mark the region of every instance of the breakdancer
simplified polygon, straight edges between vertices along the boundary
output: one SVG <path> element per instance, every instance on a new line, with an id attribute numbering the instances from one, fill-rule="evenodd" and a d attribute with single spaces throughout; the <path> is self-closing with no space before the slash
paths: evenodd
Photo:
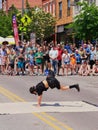
<path id="1" fill-rule="evenodd" d="M 30 90 L 31 95 L 32 94 L 38 95 L 38 106 L 42 105 L 41 104 L 43 92 L 48 90 L 49 88 L 53 89 L 56 88 L 60 90 L 68 90 L 74 88 L 79 92 L 80 91 L 79 84 L 74 84 L 69 86 L 65 86 L 61 85 L 59 81 L 55 78 L 55 75 L 53 71 L 52 70 L 48 70 L 46 79 L 40 82 L 35 86 L 30 87 L 29 92 Z"/>

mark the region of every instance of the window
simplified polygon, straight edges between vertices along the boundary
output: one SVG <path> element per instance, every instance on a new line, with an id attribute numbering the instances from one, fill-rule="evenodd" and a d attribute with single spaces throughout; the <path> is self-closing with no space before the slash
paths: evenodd
<path id="1" fill-rule="evenodd" d="M 67 0 L 67 8 L 70 8 L 70 0 Z"/>
<path id="2" fill-rule="evenodd" d="M 96 0 L 85 0 L 88 1 L 89 4 L 96 3 Z"/>
<path id="3" fill-rule="evenodd" d="M 52 13 L 52 1 L 50 4 L 50 13 Z"/>
<path id="4" fill-rule="evenodd" d="M 67 0 L 67 16 L 70 16 L 70 0 Z"/>
<path id="5" fill-rule="evenodd" d="M 79 2 L 79 0 L 74 0 L 74 2 Z"/>
<path id="6" fill-rule="evenodd" d="M 79 12 L 81 8 L 79 5 L 76 5 L 75 8 L 75 12 L 76 14 L 79 13 Z"/>
<path id="7" fill-rule="evenodd" d="M 59 18 L 62 18 L 62 2 L 59 2 Z"/>
<path id="8" fill-rule="evenodd" d="M 81 8 L 77 3 L 78 2 L 81 0 L 75 0 L 76 3 L 75 8 L 75 14 L 78 14 Z"/>
<path id="9" fill-rule="evenodd" d="M 95 0 L 89 0 L 89 4 L 95 3 Z"/>

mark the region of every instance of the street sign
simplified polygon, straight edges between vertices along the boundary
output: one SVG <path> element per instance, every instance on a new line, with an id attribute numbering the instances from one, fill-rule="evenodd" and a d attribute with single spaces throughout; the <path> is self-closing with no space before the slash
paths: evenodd
<path id="1" fill-rule="evenodd" d="M 36 35 L 33 31 L 30 35 L 30 41 L 33 43 L 37 42 L 36 41 Z"/>
<path id="2" fill-rule="evenodd" d="M 21 21 L 25 27 L 26 26 L 29 25 L 31 22 L 31 18 L 25 14 L 21 19 Z"/>

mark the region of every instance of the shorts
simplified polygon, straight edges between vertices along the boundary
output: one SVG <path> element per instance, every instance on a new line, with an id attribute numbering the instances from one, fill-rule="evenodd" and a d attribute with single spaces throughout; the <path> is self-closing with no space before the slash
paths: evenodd
<path id="1" fill-rule="evenodd" d="M 35 61 L 35 65 L 40 66 L 38 65 L 42 65 L 42 63 L 36 63 Z"/>
<path id="2" fill-rule="evenodd" d="M 13 70 L 14 68 L 14 62 L 13 64 L 11 63 L 9 65 Z"/>
<path id="3" fill-rule="evenodd" d="M 29 60 L 29 64 L 30 66 L 34 66 L 34 62 L 30 61 Z"/>
<path id="4" fill-rule="evenodd" d="M 19 68 L 24 68 L 24 62 L 20 61 L 18 61 L 17 66 Z"/>
<path id="5" fill-rule="evenodd" d="M 81 60 L 80 62 L 77 62 L 77 64 L 81 64 Z"/>
<path id="6" fill-rule="evenodd" d="M 70 61 L 65 61 L 64 63 L 65 65 L 69 65 L 70 63 Z"/>

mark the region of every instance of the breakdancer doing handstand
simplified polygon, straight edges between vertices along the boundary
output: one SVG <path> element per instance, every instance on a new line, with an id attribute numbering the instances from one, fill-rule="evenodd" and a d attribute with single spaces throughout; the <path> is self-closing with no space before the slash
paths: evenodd
<path id="1" fill-rule="evenodd" d="M 30 89 L 29 90 L 31 94 L 39 95 L 38 96 L 38 106 L 42 105 L 41 104 L 43 92 L 48 90 L 49 88 L 53 89 L 56 88 L 60 90 L 68 90 L 74 88 L 79 92 L 80 91 L 79 84 L 75 84 L 68 86 L 64 86 L 59 84 L 61 83 L 55 78 L 55 75 L 53 71 L 52 70 L 48 70 L 46 79 L 40 82 L 35 86 L 30 87 Z"/>

